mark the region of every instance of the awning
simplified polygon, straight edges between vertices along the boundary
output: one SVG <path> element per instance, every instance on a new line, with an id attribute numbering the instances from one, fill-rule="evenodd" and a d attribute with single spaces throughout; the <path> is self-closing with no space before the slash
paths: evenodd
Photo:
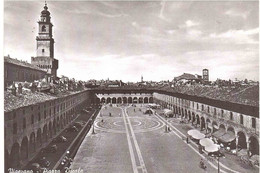
<path id="1" fill-rule="evenodd" d="M 214 135 L 214 137 L 218 138 L 225 134 L 225 129 L 221 128 L 220 129 L 212 134 L 213 137 Z"/>
<path id="2" fill-rule="evenodd" d="M 206 146 L 205 149 L 207 152 L 217 152 L 219 150 L 220 146 L 216 144 L 211 144 L 213 145 Z"/>
<path id="3" fill-rule="evenodd" d="M 164 109 L 164 114 L 168 114 L 173 113 L 173 111 L 169 109 Z"/>
<path id="4" fill-rule="evenodd" d="M 189 134 L 188 135 L 192 136 L 193 134 L 200 133 L 198 130 L 194 129 L 191 130 L 190 129 L 187 133 Z"/>
<path id="5" fill-rule="evenodd" d="M 211 139 L 207 138 L 202 138 L 204 139 L 201 139 L 199 143 L 203 146 L 205 147 L 208 146 L 215 144 L 214 143 Z"/>
<path id="6" fill-rule="evenodd" d="M 228 132 L 223 135 L 224 136 L 219 137 L 220 140 L 226 143 L 233 141 L 235 139 L 235 135 L 234 132 L 230 131 L 228 131 Z"/>
<path id="7" fill-rule="evenodd" d="M 188 133 L 191 137 L 198 140 L 201 139 L 205 138 L 205 135 L 201 133 L 197 130 L 193 129 L 194 130 L 189 130 Z"/>

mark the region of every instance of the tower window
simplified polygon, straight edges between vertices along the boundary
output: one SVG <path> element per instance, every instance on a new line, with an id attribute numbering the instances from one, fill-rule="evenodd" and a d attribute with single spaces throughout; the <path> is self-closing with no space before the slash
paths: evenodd
<path id="1" fill-rule="evenodd" d="M 44 51 L 46 50 L 42 49 L 42 53 L 44 53 Z"/>
<path id="2" fill-rule="evenodd" d="M 42 27 L 42 32 L 46 32 L 46 26 L 44 24 Z"/>

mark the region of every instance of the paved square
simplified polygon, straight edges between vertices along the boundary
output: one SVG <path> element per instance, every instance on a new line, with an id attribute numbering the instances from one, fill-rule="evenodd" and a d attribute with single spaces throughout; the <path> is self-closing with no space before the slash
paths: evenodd
<path id="1" fill-rule="evenodd" d="M 95 129 L 96 134 L 91 134 L 91 132 L 87 135 L 79 149 L 71 166 L 71 169 L 76 169 L 81 168 L 85 172 L 102 173 L 106 172 L 113 173 L 117 172 L 124 173 L 132 172 L 136 173 L 145 172 L 153 173 L 164 172 L 177 172 L 217 172 L 216 166 L 213 167 L 206 162 L 207 166 L 206 170 L 200 169 L 199 164 L 201 157 L 198 152 L 196 147 L 192 147 L 178 134 L 173 130 L 167 133 L 165 131 L 165 122 L 158 116 L 154 115 L 144 114 L 146 108 L 140 105 L 136 106 L 124 106 L 118 107 L 114 105 L 113 107 L 109 106 L 103 107 L 95 122 Z"/>

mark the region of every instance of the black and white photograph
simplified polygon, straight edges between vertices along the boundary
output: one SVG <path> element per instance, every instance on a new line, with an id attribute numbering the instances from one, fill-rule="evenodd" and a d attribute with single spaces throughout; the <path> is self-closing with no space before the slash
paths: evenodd
<path id="1" fill-rule="evenodd" d="M 3 99 L 2 148 L 2 172 L 9 173 L 192 173 L 259 173 L 259 168 L 259 1 L 243 1 L 225 0 L 219 1 L 201 0 L 167 0 L 163 1 L 111 0 L 46 0 L 3 0 L 3 36 L 2 85 Z"/>

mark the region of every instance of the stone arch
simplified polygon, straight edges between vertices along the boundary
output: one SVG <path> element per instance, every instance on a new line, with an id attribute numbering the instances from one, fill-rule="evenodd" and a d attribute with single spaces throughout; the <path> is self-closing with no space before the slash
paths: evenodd
<path id="1" fill-rule="evenodd" d="M 212 131 L 212 128 L 210 124 L 211 124 L 211 122 L 209 118 L 207 118 L 206 121 L 206 125 L 207 133 Z"/>
<path id="2" fill-rule="evenodd" d="M 41 129 L 40 127 L 37 131 L 36 143 L 36 147 L 37 149 L 41 147 L 42 143 L 42 136 Z"/>
<path id="3" fill-rule="evenodd" d="M 112 104 L 116 104 L 116 97 L 113 97 L 112 100 Z"/>
<path id="4" fill-rule="evenodd" d="M 128 103 L 134 103 L 132 101 L 132 97 L 128 97 Z"/>
<path id="5" fill-rule="evenodd" d="M 149 102 L 148 97 L 144 97 L 144 101 L 142 102 L 147 103 Z"/>
<path id="6" fill-rule="evenodd" d="M 10 163 L 9 166 L 11 168 L 19 168 L 20 166 L 20 146 L 17 142 L 13 144 L 10 155 L 9 160 L 10 158 L 9 163 Z"/>
<path id="7" fill-rule="evenodd" d="M 106 100 L 103 96 L 101 99 L 101 103 L 106 103 Z"/>
<path id="8" fill-rule="evenodd" d="M 52 123 L 51 122 L 49 122 L 49 132 L 48 132 L 50 138 L 52 138 L 52 132 L 54 132 L 52 131 Z M 67 123 L 67 118 L 66 118 L 66 123 Z M 67 116 L 66 116 L 67 117 Z"/>
<path id="9" fill-rule="evenodd" d="M 21 156 L 21 160 L 25 160 L 28 159 L 28 139 L 26 135 L 25 138 L 24 136 L 21 144 L 21 148 L 20 152 Z"/>
<path id="10" fill-rule="evenodd" d="M 47 142 L 48 137 L 48 133 L 47 124 L 45 124 L 43 128 L 42 139 L 43 144 L 44 143 Z"/>
<path id="11" fill-rule="evenodd" d="M 226 131 L 226 129 L 225 125 L 221 124 L 219 126 L 219 130 L 220 128 L 225 130 L 223 131 Z"/>
<path id="12" fill-rule="evenodd" d="M 117 98 L 117 103 L 120 104 L 122 103 L 122 98 L 120 97 Z"/>
<path id="13" fill-rule="evenodd" d="M 192 118 L 191 117 L 191 114 L 189 110 L 188 112 L 188 116 L 189 122 Z"/>
<path id="14" fill-rule="evenodd" d="M 106 104 L 107 103 L 111 103 L 111 98 L 109 97 L 108 96 Z"/>
<path id="15" fill-rule="evenodd" d="M 259 155 L 259 142 L 257 138 L 258 137 L 256 137 L 252 135 L 252 136 L 249 137 L 249 151 L 250 151 L 252 155 Z"/>
<path id="16" fill-rule="evenodd" d="M 195 119 L 195 115 L 196 114 L 192 113 L 192 125 L 194 123 L 196 118 Z"/>
<path id="17" fill-rule="evenodd" d="M 206 128 L 205 123 L 206 125 L 205 119 L 202 115 L 200 119 L 201 123 L 201 130 L 204 130 Z"/>
<path id="18" fill-rule="evenodd" d="M 137 97 L 134 97 L 133 99 L 133 103 L 138 103 L 138 101 Z"/>
<path id="19" fill-rule="evenodd" d="M 52 125 L 53 129 L 53 134 L 55 135 L 57 131 L 56 127 L 57 129 L 56 124 L 56 119 L 54 117 L 53 123 L 53 127 Z M 69 117 L 69 119 L 70 119 L 70 118 Z"/>
<path id="20" fill-rule="evenodd" d="M 200 126 L 200 118 L 198 114 L 196 116 L 196 124 L 199 124 Z"/>
<path id="21" fill-rule="evenodd" d="M 237 134 L 238 138 L 238 147 L 242 149 L 247 149 L 246 135 L 243 131 L 239 131 Z"/>
<path id="22" fill-rule="evenodd" d="M 153 97 L 149 97 L 149 103 L 153 103 Z"/>
<path id="23" fill-rule="evenodd" d="M 138 102 L 139 103 L 143 103 L 143 97 L 139 97 Z"/>
<path id="24" fill-rule="evenodd" d="M 29 148 L 31 149 L 29 150 L 31 154 L 35 152 L 36 151 L 36 147 L 35 134 L 33 131 L 30 135 Z"/>
<path id="25" fill-rule="evenodd" d="M 123 97 L 123 102 L 124 104 L 128 103 L 127 98 L 128 97 Z"/>
<path id="26" fill-rule="evenodd" d="M 235 129 L 231 126 L 230 125 L 227 129 L 227 131 L 230 131 L 234 133 L 235 135 Z"/>
<path id="27" fill-rule="evenodd" d="M 218 126 L 217 122 L 213 121 L 212 124 L 213 131 L 212 129 L 212 131 L 213 133 L 218 130 Z"/>

